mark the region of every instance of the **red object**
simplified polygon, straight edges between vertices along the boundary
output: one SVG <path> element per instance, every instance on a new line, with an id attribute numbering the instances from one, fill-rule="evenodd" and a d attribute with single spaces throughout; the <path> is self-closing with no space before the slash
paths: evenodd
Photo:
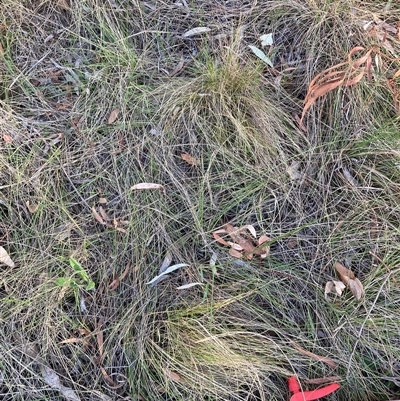
<path id="1" fill-rule="evenodd" d="M 297 377 L 293 376 L 288 378 L 288 384 L 289 390 L 292 394 L 290 401 L 308 401 L 317 400 L 328 395 L 337 390 L 340 386 L 337 382 L 329 385 L 325 387 L 314 390 L 306 391 L 301 391 L 300 385 L 298 381 Z"/>

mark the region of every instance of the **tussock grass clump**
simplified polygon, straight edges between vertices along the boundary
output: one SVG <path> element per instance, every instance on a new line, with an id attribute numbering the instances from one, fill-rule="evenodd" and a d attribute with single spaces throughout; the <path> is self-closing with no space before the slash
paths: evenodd
<path id="1" fill-rule="evenodd" d="M 399 397 L 399 246 L 399 125 L 396 109 L 395 55 L 400 51 L 395 31 L 400 14 L 398 5 L 335 0 L 327 1 L 187 2 L 59 1 L 29 2 L 5 0 L 0 7 L 0 243 L 15 262 L 15 267 L 0 266 L 0 395 L 6 400 L 70 399 L 91 400 L 287 400 L 286 377 L 297 375 L 305 389 L 309 380 L 337 375 L 342 388 L 328 399 L 385 401 Z M 335 90 L 317 100 L 307 113 L 304 129 L 297 124 L 309 83 L 316 74 L 343 61 L 354 46 L 378 47 L 372 79 Z M 270 237 L 270 255 L 265 259 L 240 260 L 230 257 L 227 249 L 216 243 L 211 233 L 228 223 L 237 226 L 252 224 L 258 234 Z M 324 298 L 325 282 L 337 278 L 333 266 L 337 260 L 353 271 L 363 284 L 366 295 L 358 302 L 348 289 L 341 297 Z M 264 48 L 275 68 L 268 67 L 251 52 L 247 45 L 259 46 L 259 35 L 273 33 L 273 46 Z M 153 286 L 147 284 L 165 265 L 188 264 Z M 131 190 L 138 183 L 162 184 L 161 190 Z M 196 35 L 184 35 L 195 27 L 207 27 L 211 31 Z M 72 256 L 85 271 L 79 275 L 69 262 Z M 391 48 L 376 35 L 386 29 Z M 49 372 L 59 377 L 61 385 L 50 382 Z M 109 115 L 117 109 L 117 118 L 110 123 Z M 85 286 L 93 280 L 95 289 Z M 60 286 L 60 277 L 69 285 Z M 325 364 L 317 356 L 329 358 Z"/>

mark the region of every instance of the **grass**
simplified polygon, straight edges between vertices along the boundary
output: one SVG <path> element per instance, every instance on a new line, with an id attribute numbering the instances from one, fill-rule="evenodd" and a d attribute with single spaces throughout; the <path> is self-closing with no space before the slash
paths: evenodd
<path id="1" fill-rule="evenodd" d="M 388 81 L 399 68 L 395 59 L 400 49 L 397 33 L 386 31 L 394 53 L 383 46 L 374 61 L 373 80 L 335 90 L 318 100 L 306 114 L 306 132 L 296 124 L 309 83 L 316 74 L 345 60 L 352 47 L 379 45 L 379 39 L 365 24 L 379 31 L 380 19 L 396 29 L 400 8 L 395 2 L 325 1 L 194 2 L 56 1 L 3 0 L 0 6 L 0 243 L 13 259 L 16 267 L 0 266 L 0 393 L 3 400 L 213 400 L 245 401 L 289 399 L 286 378 L 297 374 L 303 387 L 316 388 L 306 380 L 337 375 L 342 388 L 326 399 L 386 401 L 400 397 L 399 286 L 400 151 L 399 120 L 393 98 L 397 83 Z M 253 224 L 258 234 L 271 237 L 268 259 L 239 260 L 231 257 L 211 234 L 228 222 L 236 226 Z M 348 289 L 341 297 L 324 298 L 325 282 L 336 278 L 334 264 L 337 260 L 353 270 L 365 287 L 365 295 L 359 302 Z M 269 55 L 275 66 L 273 70 L 256 58 L 247 45 L 260 46 L 259 35 L 273 32 L 274 45 Z M 73 290 L 56 285 L 63 278 L 75 277 L 70 258 L 76 260 L 96 287 L 88 291 L 81 282 Z M 166 257 L 173 264 L 188 263 L 155 286 L 145 284 L 157 275 Z M 165 190 L 130 190 L 139 182 L 162 184 Z M 210 32 L 184 38 L 184 33 L 195 27 L 210 27 Z M 299 349 L 335 360 L 336 368 L 315 359 Z M 104 225 L 92 215 L 102 207 L 107 214 Z M 59 377 L 62 387 L 49 381 L 49 368 Z M 107 123 L 111 111 L 120 109 L 116 122 Z M 176 287 L 197 282 L 202 284 L 181 290 Z M 188 154 L 196 161 L 191 164 L 181 158 Z"/>

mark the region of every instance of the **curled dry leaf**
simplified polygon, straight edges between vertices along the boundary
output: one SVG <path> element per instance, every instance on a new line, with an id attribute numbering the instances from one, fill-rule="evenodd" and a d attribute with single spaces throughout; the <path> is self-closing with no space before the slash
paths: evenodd
<path id="1" fill-rule="evenodd" d="M 362 284 L 358 278 L 356 278 L 353 272 L 338 262 L 335 263 L 335 268 L 338 273 L 340 278 L 345 285 L 349 287 L 351 291 L 358 301 L 359 300 L 360 300 L 364 294 L 364 289 Z"/>
<path id="2" fill-rule="evenodd" d="M 337 364 L 335 361 L 328 357 L 318 355 L 309 351 L 308 351 L 301 347 L 299 345 L 292 341 L 293 346 L 301 353 L 315 360 L 324 362 L 325 363 L 332 368 L 336 368 Z"/>
<path id="3" fill-rule="evenodd" d="M 121 281 L 127 276 L 130 270 L 130 263 L 128 262 L 124 271 L 121 275 L 111 282 L 108 287 L 109 287 L 110 290 L 115 290 L 118 286 L 120 282 Z"/>
<path id="4" fill-rule="evenodd" d="M 0 263 L 1 263 L 13 268 L 15 265 L 5 249 L 1 246 L 0 247 Z"/>
<path id="5" fill-rule="evenodd" d="M 358 45 L 349 52 L 347 62 L 343 62 L 331 67 L 316 75 L 309 85 L 308 91 L 305 97 L 303 111 L 299 123 L 301 125 L 303 124 L 303 120 L 307 111 L 315 102 L 319 98 L 325 95 L 329 92 L 341 86 L 351 86 L 359 82 L 363 77 L 366 71 L 369 77 L 372 61 L 371 55 L 372 49 L 368 50 L 364 55 L 354 61 L 352 57 L 355 53 L 366 50 L 362 47 Z"/>
<path id="6" fill-rule="evenodd" d="M 112 110 L 109 116 L 108 120 L 108 124 L 111 124 L 115 122 L 118 117 L 119 113 L 120 113 L 120 109 L 116 108 L 117 109 Z"/>
<path id="7" fill-rule="evenodd" d="M 333 293 L 333 294 L 341 296 L 343 291 L 346 287 L 344 283 L 340 281 L 329 281 L 326 283 L 325 290 L 325 299 L 328 300 L 329 300 L 328 294 Z"/>

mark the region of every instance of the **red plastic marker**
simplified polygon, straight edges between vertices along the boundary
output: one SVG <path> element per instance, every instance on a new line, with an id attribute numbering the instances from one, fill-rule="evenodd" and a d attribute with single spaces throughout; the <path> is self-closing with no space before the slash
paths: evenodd
<path id="1" fill-rule="evenodd" d="M 297 377 L 293 376 L 288 378 L 288 383 L 289 391 L 293 394 L 290 399 L 290 401 L 308 401 L 317 400 L 328 395 L 337 390 L 341 386 L 337 383 L 334 383 L 325 387 L 314 390 L 308 391 L 301 391 L 300 385 L 298 381 Z"/>

